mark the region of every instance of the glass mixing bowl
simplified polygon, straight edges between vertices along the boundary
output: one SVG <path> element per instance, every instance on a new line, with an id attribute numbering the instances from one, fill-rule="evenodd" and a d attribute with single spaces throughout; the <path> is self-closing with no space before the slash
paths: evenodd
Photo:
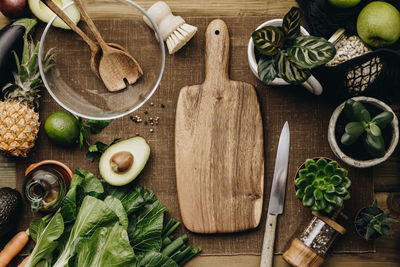
<path id="1" fill-rule="evenodd" d="M 39 51 L 39 58 L 42 59 L 44 54 L 50 49 L 54 48 L 55 59 L 53 67 L 45 73 L 43 67 L 43 62 L 39 60 L 40 73 L 48 91 L 58 104 L 70 112 L 78 116 L 90 119 L 101 120 L 118 118 L 133 112 L 145 103 L 155 92 L 161 80 L 164 71 L 165 61 L 164 43 L 156 40 L 162 40 L 161 34 L 157 26 L 144 9 L 134 2 L 127 0 L 118 0 L 110 2 L 105 2 L 87 7 L 88 15 L 95 14 L 92 18 L 106 41 L 122 45 L 137 60 L 143 71 L 143 76 L 134 84 L 119 92 L 109 92 L 100 79 L 92 71 L 90 67 L 90 50 L 84 41 L 75 33 L 71 30 L 65 30 L 50 26 L 56 18 L 55 15 L 45 28 L 41 37 Z M 87 25 L 82 21 L 77 25 L 94 40 L 93 36 L 89 33 Z M 156 33 L 146 25 L 142 19 L 143 15 L 150 20 Z M 66 9 L 75 3 L 71 2 L 62 9 Z"/>

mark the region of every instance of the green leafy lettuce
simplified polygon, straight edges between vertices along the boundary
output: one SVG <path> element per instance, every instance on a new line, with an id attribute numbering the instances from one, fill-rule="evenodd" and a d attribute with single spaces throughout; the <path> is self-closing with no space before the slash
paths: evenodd
<path id="1" fill-rule="evenodd" d="M 193 248 L 186 245 L 187 235 L 175 239 L 173 233 L 180 223 L 172 219 L 164 225 L 164 215 L 166 208 L 157 198 L 152 191 L 135 184 L 119 187 L 111 186 L 99 180 L 90 172 L 80 169 L 76 169 L 72 178 L 70 188 L 56 213 L 32 221 L 29 228 L 30 234 L 36 245 L 26 266 L 35 266 L 39 263 L 44 266 L 91 266 L 95 267 L 110 266 L 181 266 L 201 251 L 199 247 Z"/>

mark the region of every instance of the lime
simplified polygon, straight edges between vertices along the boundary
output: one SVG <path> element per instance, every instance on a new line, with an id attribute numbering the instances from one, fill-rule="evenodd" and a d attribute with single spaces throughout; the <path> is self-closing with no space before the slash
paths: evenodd
<path id="1" fill-rule="evenodd" d="M 80 133 L 77 119 L 75 117 L 64 111 L 57 111 L 53 113 L 46 119 L 44 127 L 47 135 L 53 142 L 61 146 L 66 147 L 71 146 L 76 143 Z"/>

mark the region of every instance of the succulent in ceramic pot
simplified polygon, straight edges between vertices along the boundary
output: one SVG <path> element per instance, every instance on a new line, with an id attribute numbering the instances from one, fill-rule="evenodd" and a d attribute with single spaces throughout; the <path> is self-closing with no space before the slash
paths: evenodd
<path id="1" fill-rule="evenodd" d="M 252 33 L 252 39 L 256 51 L 259 55 L 258 62 L 258 75 L 262 81 L 268 84 L 278 77 L 291 84 L 299 84 L 305 82 L 311 75 L 310 69 L 325 64 L 333 58 L 336 52 L 335 47 L 329 42 L 323 38 L 311 36 L 300 36 L 300 23 L 302 16 L 300 9 L 294 6 L 284 17 L 281 27 L 269 26 L 265 26 L 257 30 Z"/>
<path id="2" fill-rule="evenodd" d="M 399 140 L 399 135 L 398 120 L 392 109 L 386 104 L 379 100 L 374 98 L 361 96 L 352 98 L 346 101 L 336 108 L 332 115 L 329 123 L 328 136 L 328 140 L 331 148 L 335 155 L 347 164 L 354 167 L 363 168 L 371 167 L 383 162 L 394 152 Z"/>
<path id="3" fill-rule="evenodd" d="M 367 240 L 373 240 L 379 237 L 384 236 L 391 236 L 390 229 L 390 224 L 398 223 L 398 221 L 394 219 L 389 217 L 390 212 L 384 212 L 379 208 L 377 206 L 377 201 L 375 200 L 372 207 L 365 207 L 360 210 L 357 214 L 355 220 L 355 225 L 357 233 L 362 237 Z"/>
<path id="4" fill-rule="evenodd" d="M 347 117 L 348 122 L 345 127 L 345 131 L 341 138 L 341 144 L 348 146 L 353 145 L 359 138 L 363 139 L 362 143 L 363 143 L 365 150 L 371 157 L 376 158 L 384 156 L 385 152 L 385 141 L 382 135 L 382 130 L 390 124 L 394 117 L 393 112 L 387 111 L 383 111 L 371 119 L 371 113 L 366 108 L 362 102 L 351 99 L 348 99 L 345 104 L 344 109 L 345 116 Z"/>
<path id="5" fill-rule="evenodd" d="M 343 204 L 344 200 L 350 199 L 350 194 L 348 190 L 351 184 L 351 182 L 348 177 L 348 171 L 340 167 L 337 162 L 326 158 L 317 158 L 315 159 L 307 159 L 297 172 L 295 182 L 296 195 L 302 202 L 304 206 L 308 207 L 313 211 L 320 211 L 329 214 L 335 209 L 340 208 Z"/>

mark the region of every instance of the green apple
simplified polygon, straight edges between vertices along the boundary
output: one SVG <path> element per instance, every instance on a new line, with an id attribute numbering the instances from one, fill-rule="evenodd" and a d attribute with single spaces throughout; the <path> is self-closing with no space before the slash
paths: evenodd
<path id="1" fill-rule="evenodd" d="M 357 31 L 360 38 L 366 43 L 371 46 L 375 47 L 379 47 L 393 44 L 399 39 L 400 35 L 400 13 L 395 7 L 388 3 L 379 1 L 374 1 L 364 7 L 361 11 L 358 17 L 357 22 Z"/>
<path id="2" fill-rule="evenodd" d="M 362 1 L 360 0 L 329 0 L 330 3 L 335 6 L 341 8 L 349 8 L 353 7 L 357 5 Z"/>
<path id="3" fill-rule="evenodd" d="M 52 19 L 55 14 L 46 6 L 40 1 L 42 0 L 28 0 L 28 4 L 31 11 L 37 18 L 46 23 L 47 23 Z M 64 10 L 64 11 L 72 21 L 76 24 L 79 22 L 80 18 L 80 14 L 76 7 L 73 5 Z M 63 21 L 58 18 L 56 18 L 52 25 L 56 27 L 62 28 L 65 29 L 70 29 Z M 61 8 L 71 2 L 73 1 L 71 0 L 52 0 Z"/>

